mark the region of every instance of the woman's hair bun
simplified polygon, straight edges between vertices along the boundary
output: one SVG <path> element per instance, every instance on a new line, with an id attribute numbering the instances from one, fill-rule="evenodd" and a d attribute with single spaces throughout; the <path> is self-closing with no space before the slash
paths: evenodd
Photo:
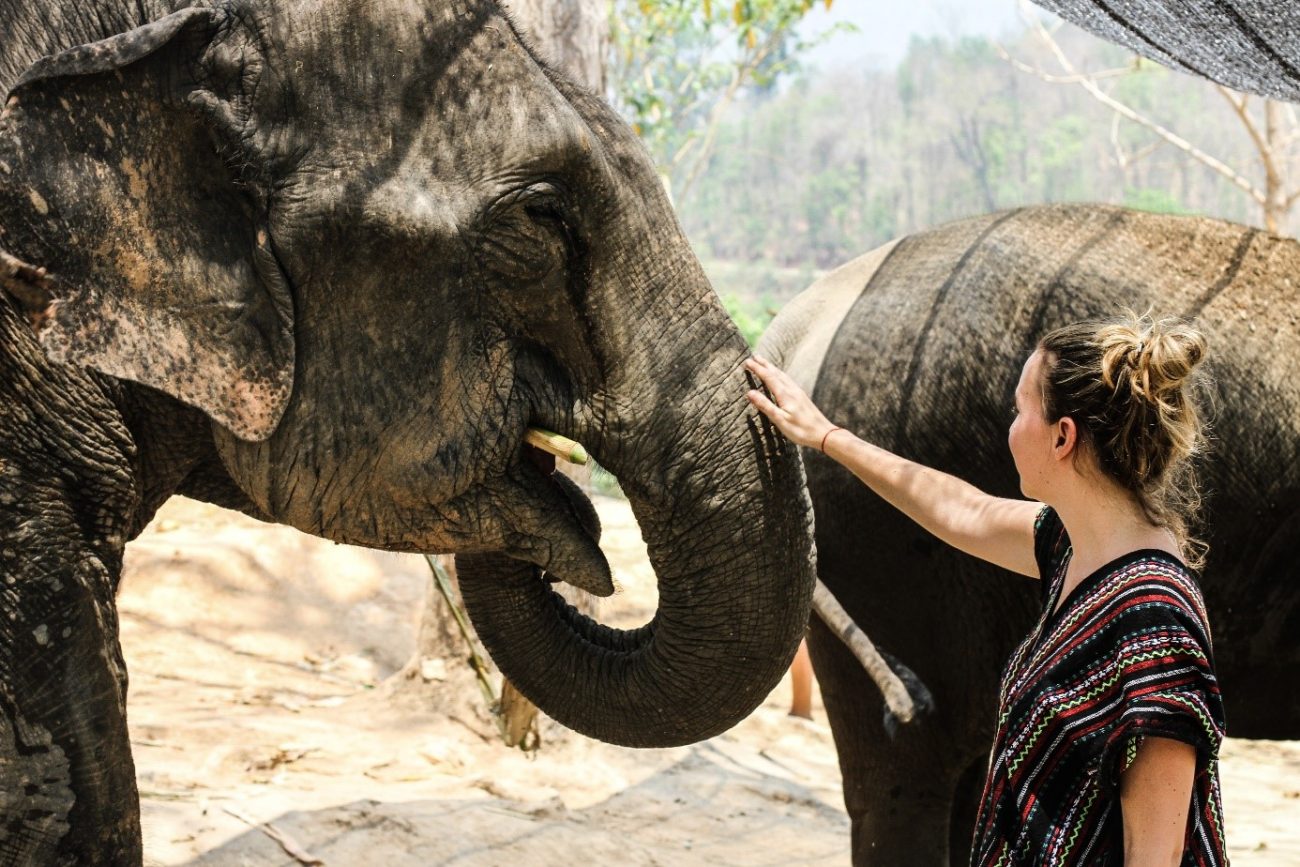
<path id="1" fill-rule="evenodd" d="M 1081 441 L 1096 458 L 1101 470 L 1135 496 L 1152 524 L 1169 527 L 1181 541 L 1188 564 L 1198 569 L 1204 562 L 1205 544 L 1193 535 L 1201 502 L 1193 458 L 1207 443 L 1199 405 L 1209 396 L 1206 372 L 1198 369 L 1207 354 L 1206 339 L 1193 325 L 1177 318 L 1158 319 L 1129 312 L 1115 320 L 1082 322 L 1057 328 L 1042 337 L 1038 348 L 1044 352 L 1042 389 L 1044 414 L 1049 423 L 1068 416 L 1078 425 Z"/>
<path id="2" fill-rule="evenodd" d="M 1206 341 L 1202 334 L 1183 320 L 1172 318 L 1153 320 L 1148 313 L 1140 315 L 1129 312 L 1126 320 L 1106 325 L 1098 330 L 1096 338 L 1102 352 L 1101 365 L 1102 378 L 1107 387 L 1117 391 L 1127 388 L 1133 398 L 1147 401 L 1172 409 L 1179 401 L 1169 399 L 1179 394 L 1189 378 L 1206 355 Z"/>

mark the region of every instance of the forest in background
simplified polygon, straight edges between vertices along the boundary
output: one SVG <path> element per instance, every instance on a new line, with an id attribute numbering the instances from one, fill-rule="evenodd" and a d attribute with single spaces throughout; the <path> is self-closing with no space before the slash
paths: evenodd
<path id="1" fill-rule="evenodd" d="M 1030 25 L 998 42 L 984 37 L 913 39 L 903 60 L 894 69 L 817 68 L 816 42 L 802 42 L 792 27 L 743 34 L 732 65 L 717 63 L 718 43 L 705 28 L 678 27 L 641 44 L 620 45 L 617 19 L 610 88 L 616 103 L 639 129 L 662 169 L 683 225 L 712 280 L 748 338 L 755 339 L 779 306 L 824 272 L 898 236 L 973 214 L 1043 202 L 1096 201 L 1159 212 L 1201 214 L 1265 227 L 1264 197 L 1278 233 L 1293 234 L 1290 192 L 1300 128 L 1293 105 L 1269 104 L 1157 66 L 1068 25 L 1049 24 L 1055 47 Z M 1084 87 L 1085 79 L 1098 92 L 1130 109 L 1139 119 L 1124 118 Z M 735 67 L 757 56 L 748 82 L 735 88 Z M 640 14 L 656 4 L 638 3 Z"/>

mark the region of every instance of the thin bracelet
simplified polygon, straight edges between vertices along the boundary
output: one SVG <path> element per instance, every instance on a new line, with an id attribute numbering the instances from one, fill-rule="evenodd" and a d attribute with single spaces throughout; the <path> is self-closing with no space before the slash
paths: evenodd
<path id="1" fill-rule="evenodd" d="M 821 442 L 820 451 L 824 454 L 826 454 L 825 447 L 828 437 L 833 433 L 844 429 L 840 427 L 832 427 L 824 436 Z"/>

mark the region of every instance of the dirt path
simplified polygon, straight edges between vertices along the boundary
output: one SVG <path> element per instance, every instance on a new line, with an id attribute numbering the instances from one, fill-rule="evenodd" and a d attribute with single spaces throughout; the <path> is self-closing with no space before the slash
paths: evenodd
<path id="1" fill-rule="evenodd" d="M 318 859 L 331 867 L 342 865 L 564 865 L 601 861 L 629 865 L 847 865 L 848 825 L 840 799 L 838 766 L 818 698 L 812 723 L 788 717 L 789 686 L 784 682 L 751 718 L 722 736 L 688 748 L 642 751 L 607 746 L 543 722 L 544 748 L 533 758 L 502 747 L 473 687 L 443 693 L 435 708 L 422 690 L 390 695 L 384 683 L 410 656 L 429 572 L 421 559 L 338 546 L 177 498 L 129 549 L 120 603 L 124 649 L 131 672 L 130 721 L 141 794 L 147 858 L 157 865 L 292 865 Z M 1300 742 L 1228 742 L 1223 759 L 1227 821 L 1235 865 L 1300 865 Z M 654 583 L 627 505 L 597 497 L 609 556 L 623 591 L 602 609 L 602 619 L 627 625 L 643 622 L 654 608 Z"/>

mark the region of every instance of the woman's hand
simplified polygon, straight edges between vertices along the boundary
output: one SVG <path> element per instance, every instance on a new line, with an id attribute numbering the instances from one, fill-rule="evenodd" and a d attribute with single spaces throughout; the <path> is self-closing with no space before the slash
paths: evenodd
<path id="1" fill-rule="evenodd" d="M 800 445 L 824 450 L 827 456 L 843 465 L 880 496 L 943 541 L 963 551 L 1026 576 L 1039 577 L 1034 552 L 1034 525 L 1041 503 L 992 497 L 956 477 L 905 459 L 846 432 L 826 437 L 839 428 L 828 421 L 807 395 L 789 376 L 761 357 L 746 360 L 746 369 L 761 380 L 772 396 L 771 400 L 758 389 L 747 392 L 748 400 L 788 438 Z"/>
<path id="2" fill-rule="evenodd" d="M 749 390 L 747 396 L 752 405 L 770 420 L 782 434 L 797 444 L 814 448 L 820 448 L 824 439 L 836 426 L 829 422 L 804 391 L 785 373 L 764 359 L 755 356 L 745 361 L 745 367 L 758 378 L 772 395 L 770 400 L 760 389 Z"/>

